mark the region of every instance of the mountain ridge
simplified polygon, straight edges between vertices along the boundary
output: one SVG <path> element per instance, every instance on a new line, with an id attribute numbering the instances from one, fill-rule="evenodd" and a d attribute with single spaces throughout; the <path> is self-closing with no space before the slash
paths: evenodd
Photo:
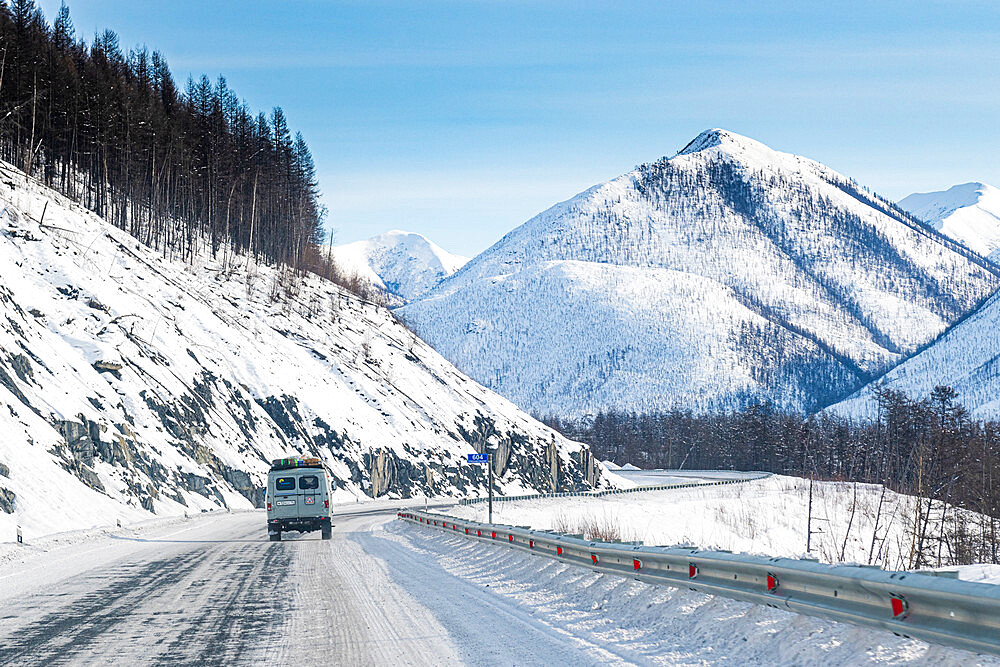
<path id="1" fill-rule="evenodd" d="M 406 301 L 411 300 L 425 293 L 466 264 L 468 258 L 448 252 L 421 234 L 396 230 L 392 230 L 365 240 L 334 246 L 330 249 L 331 255 L 341 268 Z"/>
<path id="2" fill-rule="evenodd" d="M 912 194 L 899 201 L 899 206 L 916 217 L 926 221 L 932 228 L 995 263 L 1000 261 L 1000 189 L 981 182 L 971 182 L 953 186 L 946 190 Z"/>
<path id="3" fill-rule="evenodd" d="M 999 272 L 994 265 L 821 163 L 779 151 L 726 130 L 712 129 L 700 134 L 674 155 L 644 165 L 551 207 L 509 233 L 423 297 L 395 311 L 467 373 L 538 414 L 592 414 L 603 409 L 687 407 L 713 409 L 755 400 L 774 400 L 785 408 L 808 410 L 841 396 L 846 388 L 860 386 L 935 336 L 997 289 Z M 680 271 L 667 281 L 678 289 L 677 275 L 699 276 L 726 288 L 722 292 L 692 278 L 684 291 L 695 304 L 706 297 L 708 309 L 729 301 L 717 321 L 693 315 L 694 310 L 660 300 L 648 311 L 632 308 L 649 321 L 649 339 L 627 332 L 636 323 L 602 309 L 622 298 L 618 292 L 582 279 L 579 264 L 553 274 L 549 262 L 583 262 L 610 283 L 643 279 L 634 273 L 600 267 Z M 699 363 L 726 367 L 715 386 L 703 377 L 691 389 L 683 387 L 684 372 L 675 365 L 659 366 L 639 350 L 657 345 L 654 331 L 657 317 L 699 323 L 697 333 L 678 328 L 675 338 L 704 336 L 681 344 Z M 580 401 L 550 388 L 579 372 L 589 376 L 590 388 L 606 385 L 603 396 Z M 605 316 L 613 329 L 580 335 L 589 323 L 556 303 L 558 298 L 576 300 L 576 307 Z M 542 323 L 551 312 L 574 324 L 551 324 L 545 340 L 532 340 L 524 314 L 510 315 L 514 309 L 529 309 Z M 633 390 L 612 377 L 629 367 L 645 369 L 642 390 Z M 548 294 L 549 303 L 541 304 L 543 267 L 565 295 Z M 552 336 L 567 336 L 578 349 L 556 355 Z M 528 367 L 527 382 L 510 380 L 511 368 Z M 649 375 L 669 373 L 677 382 L 655 382 Z M 644 288 L 649 296 L 659 289 L 651 277 Z M 603 332 L 612 339 L 606 345 L 595 339 Z M 533 367 L 548 365 L 553 378 Z"/>

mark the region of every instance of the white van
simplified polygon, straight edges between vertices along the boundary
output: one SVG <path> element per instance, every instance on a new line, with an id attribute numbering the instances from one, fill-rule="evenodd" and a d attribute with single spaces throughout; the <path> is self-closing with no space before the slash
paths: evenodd
<path id="1" fill-rule="evenodd" d="M 302 533 L 320 530 L 323 541 L 331 538 L 332 530 L 330 507 L 331 491 L 330 474 L 318 458 L 287 458 L 273 461 L 269 474 L 265 499 L 267 511 L 267 530 L 271 541 L 280 541 L 282 532 L 292 530 Z"/>

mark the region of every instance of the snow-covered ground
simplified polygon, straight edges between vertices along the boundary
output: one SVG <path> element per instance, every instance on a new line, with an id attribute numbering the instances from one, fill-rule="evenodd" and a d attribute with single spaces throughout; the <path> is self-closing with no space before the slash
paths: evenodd
<path id="1" fill-rule="evenodd" d="M 635 486 L 649 486 L 669 484 L 695 483 L 709 481 L 740 480 L 751 479 L 761 476 L 767 477 L 770 473 L 757 473 L 737 471 L 713 470 L 700 471 L 696 470 L 683 470 L 641 469 L 631 464 L 625 464 L 624 466 L 612 468 L 611 472 L 616 478 L 620 478 Z M 620 484 L 624 488 L 628 488 L 628 484 Z M 604 462 L 604 466 L 608 466 L 608 462 Z"/>
<path id="2" fill-rule="evenodd" d="M 765 479 L 724 486 L 655 491 L 595 498 L 574 497 L 494 503 L 494 522 L 579 533 L 590 526 L 616 529 L 622 540 L 639 540 L 651 545 L 689 544 L 703 549 L 721 549 L 767 556 L 814 557 L 824 562 L 873 563 L 889 569 L 906 569 L 910 550 L 915 498 L 886 491 L 882 497 L 882 486 L 836 482 L 815 482 L 813 486 L 813 534 L 809 552 L 805 549 L 809 507 L 809 480 L 794 477 L 774 476 Z M 488 509 L 480 504 L 455 508 L 453 515 L 486 522 Z M 988 578 L 995 576 L 994 568 L 979 566 L 962 569 L 963 577 Z M 647 484 L 658 477 L 645 472 L 622 475 L 635 481 L 634 475 L 645 475 Z M 943 563 L 947 564 L 947 547 L 942 548 Z"/>
<path id="3" fill-rule="evenodd" d="M 415 552 L 423 566 L 415 573 L 398 571 L 396 581 L 405 581 L 415 600 L 433 609 L 446 628 L 477 623 L 479 610 L 486 610 L 490 636 L 469 637 L 475 648 L 467 664 L 570 664 L 713 665 L 828 665 L 905 664 L 947 666 L 972 665 L 1000 665 L 1000 658 L 977 655 L 895 636 L 889 633 L 794 614 L 786 611 L 668 587 L 640 583 L 621 576 L 603 574 L 516 551 L 503 546 L 477 542 L 421 526 L 398 522 L 358 538 L 370 551 L 392 552 L 377 540 L 394 541 L 398 552 Z M 553 636 L 576 651 L 553 654 Z M 424 576 L 439 569 L 451 576 L 450 580 Z M 497 643 L 508 647 L 496 654 Z"/>

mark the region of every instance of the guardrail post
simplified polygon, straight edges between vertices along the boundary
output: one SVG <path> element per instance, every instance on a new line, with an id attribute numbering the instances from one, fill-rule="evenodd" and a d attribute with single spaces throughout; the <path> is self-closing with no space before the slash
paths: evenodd
<path id="1" fill-rule="evenodd" d="M 22 545 L 23 545 L 23 541 L 22 530 L 20 525 L 16 525 L 16 538 L 17 544 Z"/>

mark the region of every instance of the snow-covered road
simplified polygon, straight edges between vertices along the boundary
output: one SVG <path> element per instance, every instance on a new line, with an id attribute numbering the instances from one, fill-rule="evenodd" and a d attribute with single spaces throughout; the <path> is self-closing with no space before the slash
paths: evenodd
<path id="1" fill-rule="evenodd" d="M 136 536 L 112 536 L 55 549 L 14 565 L 0 579 L 0 664 L 144 664 L 165 662 L 206 665 L 259 664 L 471 664 L 592 664 L 621 661 L 614 652 L 551 628 L 517 601 L 492 593 L 487 585 L 454 575 L 389 524 L 396 510 L 380 508 L 337 517 L 333 540 L 324 543 L 314 534 L 277 543 L 266 542 L 262 514 L 250 513 L 194 518 L 190 524 L 168 526 Z"/>
<path id="2" fill-rule="evenodd" d="M 197 664 L 201 665 L 280 664 L 440 665 L 755 664 L 999 664 L 992 660 L 848 626 L 680 590 L 651 586 L 394 521 L 395 509 L 363 507 L 335 519 L 334 538 L 326 543 L 313 534 L 273 544 L 265 539 L 262 513 L 207 515 L 50 546 L 45 550 L 0 554 L 0 664 Z"/>
<path id="3" fill-rule="evenodd" d="M 188 524 L 168 526 L 133 537 L 110 536 L 57 548 L 9 568 L 0 580 L 3 615 L 0 619 L 0 664 L 134 664 L 176 659 L 186 663 L 223 664 L 279 648 L 280 631 L 292 606 L 287 596 L 295 549 L 306 545 L 293 543 L 277 550 L 261 540 L 263 517 L 254 513 L 195 518 Z"/>

